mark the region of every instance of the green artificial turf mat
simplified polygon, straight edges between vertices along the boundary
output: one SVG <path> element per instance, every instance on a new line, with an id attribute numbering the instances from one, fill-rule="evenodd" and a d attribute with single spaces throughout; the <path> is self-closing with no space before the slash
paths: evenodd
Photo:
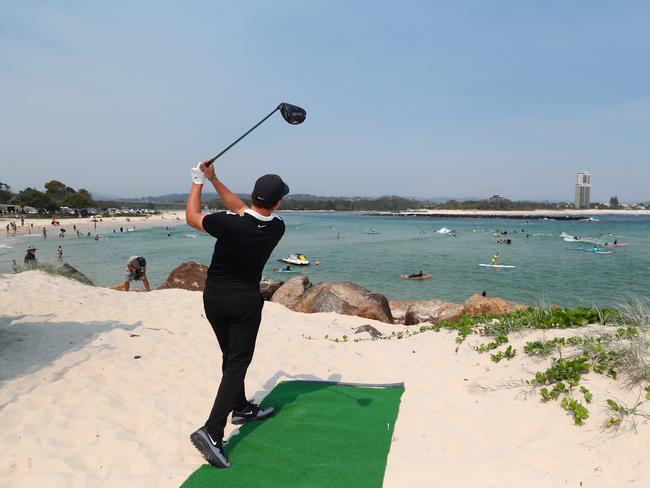
<path id="1" fill-rule="evenodd" d="M 262 402 L 262 406 L 275 406 L 277 414 L 270 419 L 245 424 L 238 435 L 233 436 L 224 448 L 232 467 L 227 469 L 218 469 L 206 464 L 193 473 L 180 488 L 247 487 L 381 487 L 401 396 L 404 390 L 403 386 L 372 387 L 320 382 L 289 381 L 278 384 Z"/>

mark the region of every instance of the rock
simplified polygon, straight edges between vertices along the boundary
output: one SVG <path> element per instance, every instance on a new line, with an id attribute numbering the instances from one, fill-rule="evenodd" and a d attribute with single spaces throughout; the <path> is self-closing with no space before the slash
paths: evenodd
<path id="1" fill-rule="evenodd" d="M 389 302 L 389 306 L 393 317 L 394 323 L 399 324 L 405 324 L 405 319 L 406 313 L 409 307 L 413 302 L 409 301 L 399 300 L 393 300 Z"/>
<path id="2" fill-rule="evenodd" d="M 308 313 L 331 312 L 368 318 L 392 324 L 393 320 L 388 301 L 385 296 L 371 291 L 351 282 L 327 283 L 323 282 L 309 288 L 302 299 L 293 310 Z M 282 291 L 283 287 L 276 293 Z"/>
<path id="3" fill-rule="evenodd" d="M 297 310 L 298 305 L 307 291 L 312 287 L 312 285 L 307 276 L 302 275 L 290 280 L 276 290 L 271 299 L 272 302 L 279 303 L 293 310 Z"/>
<path id="4" fill-rule="evenodd" d="M 195 262 L 190 262 L 182 264 L 174 269 L 164 283 L 157 288 L 158 290 L 163 289 L 176 288 L 194 291 L 204 291 L 207 276 L 208 266 Z M 283 285 L 282 281 L 267 277 L 262 277 L 260 284 L 260 291 L 265 300 L 270 300 L 275 291 Z M 122 285 L 116 285 L 118 288 Z"/>
<path id="5" fill-rule="evenodd" d="M 443 320 L 452 321 L 458 320 L 463 314 L 463 306 L 458 304 L 449 303 L 438 300 L 421 300 L 413 303 L 408 309 L 405 316 L 405 325 L 412 325 L 424 322 L 435 323 Z"/>
<path id="6" fill-rule="evenodd" d="M 273 295 L 284 283 L 283 281 L 274 278 L 268 277 L 263 276 L 260 285 L 260 291 L 265 301 L 270 301 Z"/>
<path id="7" fill-rule="evenodd" d="M 207 273 L 208 267 L 196 262 L 188 262 L 182 264 L 174 269 L 162 285 L 156 289 L 165 289 L 176 288 L 194 291 L 203 291 L 205 287 L 205 283 L 207 278 Z"/>
<path id="8" fill-rule="evenodd" d="M 512 302 L 496 297 L 484 297 L 479 294 L 474 294 L 464 303 L 464 310 L 465 314 L 472 316 L 483 314 L 500 314 L 518 310 L 526 309 L 526 306 Z"/>
<path id="9" fill-rule="evenodd" d="M 356 334 L 366 332 L 373 338 L 378 338 L 383 336 L 383 334 L 374 327 L 368 324 L 364 324 L 356 329 L 354 333 Z"/>
<path id="10" fill-rule="evenodd" d="M 72 266 L 67 263 L 63 263 L 62 267 L 66 272 L 66 276 L 74 279 L 82 283 L 90 286 L 94 286 L 93 282 L 82 273 Z"/>

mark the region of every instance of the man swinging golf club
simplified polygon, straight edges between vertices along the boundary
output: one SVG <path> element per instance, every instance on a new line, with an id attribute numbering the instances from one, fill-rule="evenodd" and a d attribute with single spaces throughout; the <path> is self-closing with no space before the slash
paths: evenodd
<path id="1" fill-rule="evenodd" d="M 285 231 L 285 225 L 281 218 L 273 213 L 280 205 L 282 198 L 289 193 L 289 188 L 278 175 L 264 175 L 256 181 L 251 197 L 252 201 L 251 209 L 215 176 L 214 166 L 204 161 L 192 169 L 193 185 L 185 207 L 187 224 L 216 238 L 212 260 L 209 269 L 203 297 L 206 316 L 214 331 L 223 354 L 222 377 L 211 412 L 204 426 L 190 435 L 191 441 L 211 465 L 222 468 L 230 466 L 223 449 L 222 439 L 228 415 L 232 412 L 232 423 L 239 424 L 254 420 L 263 420 L 275 414 L 272 407 L 263 409 L 246 399 L 244 385 L 245 374 L 252 358 L 261 318 L 263 302 L 259 287 L 263 268 Z M 206 178 L 212 183 L 228 211 L 202 215 L 201 210 L 201 191 Z"/>

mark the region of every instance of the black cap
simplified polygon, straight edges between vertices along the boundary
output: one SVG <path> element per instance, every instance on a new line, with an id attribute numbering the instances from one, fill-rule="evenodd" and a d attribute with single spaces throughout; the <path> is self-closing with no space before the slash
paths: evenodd
<path id="1" fill-rule="evenodd" d="M 256 182 L 253 191 L 253 197 L 258 199 L 263 202 L 273 204 L 289 193 L 289 186 L 282 180 L 280 176 L 273 174 L 262 175 Z"/>

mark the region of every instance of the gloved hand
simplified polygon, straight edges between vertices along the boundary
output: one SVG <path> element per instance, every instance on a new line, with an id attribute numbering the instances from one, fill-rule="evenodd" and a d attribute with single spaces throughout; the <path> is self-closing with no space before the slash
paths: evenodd
<path id="1" fill-rule="evenodd" d="M 201 166 L 201 163 L 197 163 L 197 164 L 194 168 L 193 166 L 191 171 L 193 184 L 202 185 L 204 184 L 205 179 L 205 175 Z"/>

